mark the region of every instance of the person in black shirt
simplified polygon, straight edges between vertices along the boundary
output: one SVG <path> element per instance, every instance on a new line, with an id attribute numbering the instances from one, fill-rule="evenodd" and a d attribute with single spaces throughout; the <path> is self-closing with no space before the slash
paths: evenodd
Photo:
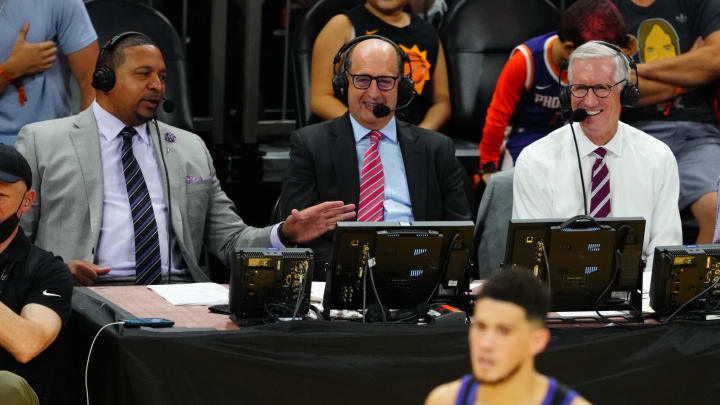
<path id="1" fill-rule="evenodd" d="M 0 347 L 0 404 L 44 404 L 50 401 L 52 381 L 58 376 L 57 357 L 60 351 L 58 345 L 59 335 L 71 312 L 72 279 L 68 268 L 60 258 L 32 245 L 19 226 L 19 217 L 30 209 L 36 193 L 30 189 L 32 178 L 28 162 L 16 151 L 7 145 L 0 145 Z"/>
<path id="2" fill-rule="evenodd" d="M 417 15 L 403 11 L 411 0 L 368 0 L 363 4 L 332 17 L 318 35 L 313 48 L 311 72 L 311 108 L 314 114 L 326 120 L 341 116 L 347 111 L 347 107 L 335 97 L 331 82 L 336 66 L 332 64 L 335 55 L 342 46 L 354 38 L 366 35 L 380 35 L 394 41 L 409 57 L 411 66 L 404 66 L 404 74 L 411 74 L 416 95 L 407 107 L 398 110 L 398 117 L 419 127 L 436 131 L 440 129 L 450 116 L 451 110 L 446 62 L 442 46 L 433 26 Z"/>
<path id="3" fill-rule="evenodd" d="M 715 181 L 720 173 L 720 129 L 715 111 L 715 84 L 720 77 L 720 60 L 717 56 L 720 51 L 720 0 L 612 0 L 623 16 L 630 35 L 630 42 L 627 52 L 638 64 L 640 99 L 636 108 L 624 109 L 621 120 L 664 142 L 671 148 L 677 160 L 680 178 L 679 209 L 689 208 L 699 225 L 696 243 L 711 243 L 718 195 L 715 189 Z"/>

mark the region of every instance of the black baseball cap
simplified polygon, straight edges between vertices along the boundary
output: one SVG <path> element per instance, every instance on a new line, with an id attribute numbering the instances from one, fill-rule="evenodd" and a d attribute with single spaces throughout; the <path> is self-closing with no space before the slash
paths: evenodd
<path id="1" fill-rule="evenodd" d="M 14 148 L 0 143 L 0 181 L 7 183 L 15 183 L 21 180 L 24 180 L 29 190 L 32 185 L 32 173 L 29 165 L 25 158 Z"/>

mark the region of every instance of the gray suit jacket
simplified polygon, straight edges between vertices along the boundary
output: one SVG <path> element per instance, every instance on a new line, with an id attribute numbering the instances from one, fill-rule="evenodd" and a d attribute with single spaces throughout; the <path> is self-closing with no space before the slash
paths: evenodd
<path id="1" fill-rule="evenodd" d="M 479 206 L 475 230 L 475 238 L 479 240 L 477 255 L 478 270 L 481 279 L 486 279 L 500 269 L 500 265 L 504 262 L 509 222 L 512 217 L 513 197 L 513 181 L 514 169 L 499 172 L 491 176 L 489 183 L 486 188 Z"/>
<path id="2" fill-rule="evenodd" d="M 104 188 L 99 136 L 93 111 L 91 107 L 74 116 L 30 124 L 21 129 L 15 147 L 28 159 L 33 175 L 33 188 L 37 193 L 33 208 L 23 215 L 21 223 L 27 235 L 37 246 L 61 256 L 67 261 L 78 260 L 94 261 L 102 220 Z M 241 247 L 252 246 L 262 247 L 270 246 L 270 227 L 257 229 L 247 226 L 238 215 L 235 206 L 220 187 L 210 155 L 203 141 L 195 134 L 158 122 L 161 140 L 158 146 L 158 134 L 154 124 L 150 121 L 148 128 L 159 167 L 162 161 L 160 150 L 162 146 L 166 161 L 169 179 L 161 169 L 166 199 L 168 195 L 167 186 L 169 182 L 172 211 L 172 229 L 193 279 L 197 281 L 208 281 L 208 274 L 197 263 L 203 245 L 228 266 L 234 251 Z"/>

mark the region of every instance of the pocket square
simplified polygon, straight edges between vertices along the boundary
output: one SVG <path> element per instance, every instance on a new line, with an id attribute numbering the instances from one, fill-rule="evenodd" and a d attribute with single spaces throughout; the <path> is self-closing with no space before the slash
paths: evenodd
<path id="1" fill-rule="evenodd" d="M 212 178 L 209 177 L 204 178 L 201 176 L 196 177 L 194 176 L 188 175 L 187 177 L 186 175 L 186 184 L 192 184 L 208 181 Z"/>

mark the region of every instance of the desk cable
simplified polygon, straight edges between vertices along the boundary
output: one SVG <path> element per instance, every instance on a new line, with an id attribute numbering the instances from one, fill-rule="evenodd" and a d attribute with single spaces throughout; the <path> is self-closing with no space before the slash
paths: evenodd
<path id="1" fill-rule="evenodd" d="M 96 340 L 104 329 L 110 326 L 117 325 L 121 325 L 126 323 L 123 321 L 119 321 L 113 322 L 107 324 L 100 328 L 100 329 L 96 334 L 92 341 L 88 354 L 88 356 L 86 364 L 84 380 L 85 384 L 86 401 L 86 405 L 89 405 L 89 391 L 87 379 L 90 359 L 91 354 Z"/>

